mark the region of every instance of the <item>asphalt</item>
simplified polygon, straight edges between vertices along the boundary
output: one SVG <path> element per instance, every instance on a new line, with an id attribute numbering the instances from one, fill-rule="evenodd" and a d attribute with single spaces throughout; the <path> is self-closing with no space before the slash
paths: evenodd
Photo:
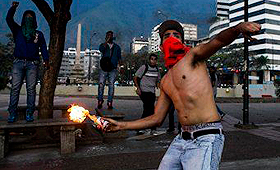
<path id="1" fill-rule="evenodd" d="M 142 140 L 127 140 L 136 135 L 136 131 L 125 131 L 114 134 L 106 134 L 102 140 L 99 135 L 92 133 L 95 138 L 89 142 L 85 143 L 82 139 L 78 139 L 76 152 L 68 155 L 60 155 L 59 150 L 59 146 L 55 144 L 42 145 L 32 143 L 28 145 L 27 141 L 17 139 L 8 155 L 0 161 L 0 169 L 74 169 L 121 170 L 146 169 L 157 169 L 161 159 L 176 133 L 165 133 L 161 135 Z M 218 103 L 221 109 L 227 113 L 222 122 L 226 139 L 221 162 L 220 169 L 225 170 L 271 170 L 279 169 L 280 165 L 280 103 L 250 103 L 249 108 L 249 121 L 259 127 L 256 129 L 244 129 L 236 128 L 234 125 L 240 122 L 242 125 L 242 103 Z M 113 103 L 116 111 L 124 113 L 126 120 L 141 118 L 142 106 L 141 100 L 117 98 Z M 56 96 L 54 104 L 67 104 L 77 103 L 88 109 L 93 111 L 96 105 L 96 99 L 92 97 L 60 97 Z M 6 121 L 8 115 L 6 110 L 9 102 L 9 95 L 0 94 L 0 121 Z M 160 131 L 165 131 L 168 127 L 168 116 L 161 127 L 156 130 Z M 26 100 L 25 96 L 20 97 L 19 105 L 24 105 Z M 59 117 L 59 112 L 55 114 Z"/>

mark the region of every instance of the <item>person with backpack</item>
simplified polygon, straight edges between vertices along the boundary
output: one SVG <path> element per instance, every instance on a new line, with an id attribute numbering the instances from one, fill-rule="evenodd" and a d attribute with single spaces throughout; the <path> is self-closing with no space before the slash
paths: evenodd
<path id="1" fill-rule="evenodd" d="M 141 66 L 137 71 L 133 79 L 135 87 L 136 87 L 136 92 L 140 97 L 143 103 L 143 113 L 141 118 L 144 118 L 154 114 L 154 105 L 156 97 L 155 92 L 155 88 L 157 87 L 158 89 L 161 76 L 157 66 L 157 55 L 153 54 L 152 53 L 149 57 L 149 61 L 148 63 Z M 155 128 L 151 128 L 151 134 L 156 134 Z M 142 134 L 146 132 L 145 131 L 138 131 L 138 134 Z"/>
<path id="2" fill-rule="evenodd" d="M 114 83 L 115 83 L 118 72 L 117 67 L 121 60 L 121 49 L 119 45 L 113 42 L 114 38 L 114 35 L 112 31 L 107 31 L 106 33 L 105 42 L 101 44 L 100 43 L 99 50 L 102 54 L 102 59 L 101 57 L 100 63 L 99 78 L 98 91 L 98 95 L 97 100 L 98 98 L 98 104 L 97 108 L 101 110 L 104 101 L 103 99 L 103 95 L 106 82 L 106 79 L 108 79 L 108 96 L 107 103 L 108 109 L 113 109 L 113 103 L 112 105 L 114 94 Z"/>

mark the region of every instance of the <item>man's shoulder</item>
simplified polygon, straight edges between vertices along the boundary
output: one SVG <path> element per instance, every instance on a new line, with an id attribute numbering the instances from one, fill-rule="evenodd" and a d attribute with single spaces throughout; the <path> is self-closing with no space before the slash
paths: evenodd
<path id="1" fill-rule="evenodd" d="M 145 67 L 146 69 L 146 65 L 144 64 L 140 66 L 138 70 L 143 70 L 143 72 Z"/>
<path id="2" fill-rule="evenodd" d="M 42 31 L 38 30 L 34 30 L 36 31 L 34 32 L 40 36 L 43 36 L 44 35 Z"/>
<path id="3" fill-rule="evenodd" d="M 114 43 L 115 47 L 120 48 L 120 46 L 118 44 Z"/>

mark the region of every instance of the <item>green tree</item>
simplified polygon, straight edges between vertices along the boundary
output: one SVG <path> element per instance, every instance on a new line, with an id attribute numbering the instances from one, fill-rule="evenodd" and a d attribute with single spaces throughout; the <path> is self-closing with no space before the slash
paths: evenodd
<path id="1" fill-rule="evenodd" d="M 243 70 L 244 68 L 244 52 L 243 47 L 242 45 L 239 45 L 235 46 L 231 46 L 222 50 L 218 53 L 209 58 L 208 63 L 210 65 L 212 65 L 218 68 L 223 67 L 228 67 L 232 68 L 236 70 Z M 250 70 L 255 70 L 268 69 L 271 67 L 268 65 L 268 61 L 267 57 L 263 56 L 263 55 L 259 57 L 255 57 L 255 54 L 253 53 L 249 53 L 250 63 Z"/>
<path id="2" fill-rule="evenodd" d="M 244 50 L 240 47 L 236 48 L 230 47 L 225 49 L 224 49 L 218 53 L 209 58 L 208 63 L 210 65 L 214 66 L 218 68 L 224 67 L 228 68 L 229 67 L 237 70 L 238 69 L 242 70 L 244 66 L 244 56 L 243 58 Z"/>
<path id="3" fill-rule="evenodd" d="M 0 42 L 0 90 L 1 90 L 5 89 L 9 80 L 8 73 L 11 72 L 13 59 L 13 50 L 14 46 L 12 34 L 8 34 L 6 35 L 9 39 L 9 40 L 7 44 L 1 44 Z"/>
<path id="4" fill-rule="evenodd" d="M 263 69 L 267 70 L 271 67 L 268 65 L 268 60 L 267 58 L 269 57 L 261 55 L 260 57 L 252 57 L 252 68 L 256 70 L 260 70 Z"/>

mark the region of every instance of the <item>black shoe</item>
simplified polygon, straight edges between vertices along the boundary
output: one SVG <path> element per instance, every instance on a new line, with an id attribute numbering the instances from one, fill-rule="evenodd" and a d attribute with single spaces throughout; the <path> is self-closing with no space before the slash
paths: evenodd
<path id="1" fill-rule="evenodd" d="M 171 128 L 167 129 L 167 132 L 170 133 L 174 132 L 175 129 L 169 129 Z"/>
<path id="2" fill-rule="evenodd" d="M 113 109 L 112 102 L 108 102 L 107 104 L 108 108 L 109 109 Z"/>
<path id="3" fill-rule="evenodd" d="M 98 104 L 97 108 L 100 109 L 102 108 L 102 103 L 103 105 L 104 100 L 98 100 Z"/>
<path id="4" fill-rule="evenodd" d="M 145 130 L 139 130 L 135 133 L 138 135 L 143 135 L 145 132 Z"/>

